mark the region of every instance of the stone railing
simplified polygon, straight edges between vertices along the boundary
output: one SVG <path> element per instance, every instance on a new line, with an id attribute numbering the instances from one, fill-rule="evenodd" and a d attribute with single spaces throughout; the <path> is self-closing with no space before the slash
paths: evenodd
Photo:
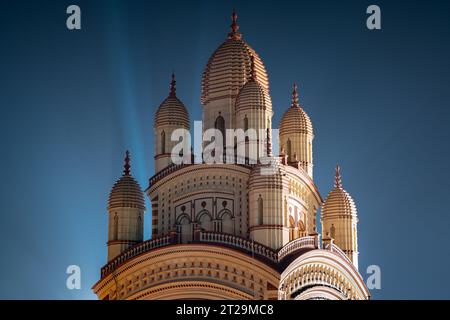
<path id="1" fill-rule="evenodd" d="M 173 238 L 168 235 L 145 241 L 125 251 L 121 254 L 106 264 L 101 270 L 101 278 L 109 274 L 113 271 L 119 266 L 128 260 L 141 254 L 152 250 L 156 248 L 163 247 L 174 243 Z"/>
<path id="2" fill-rule="evenodd" d="M 332 242 L 323 245 L 323 249 L 328 250 L 335 253 L 342 258 L 348 262 L 352 265 L 353 265 L 352 261 L 350 259 L 345 253 L 345 252 Z"/>
<path id="3" fill-rule="evenodd" d="M 222 244 L 223 245 L 229 246 L 246 251 L 248 253 L 257 255 L 261 257 L 265 258 L 274 263 L 278 263 L 278 256 L 276 252 L 270 248 L 259 243 L 240 237 L 228 234 L 211 232 L 200 232 L 199 242 L 204 243 Z"/>
<path id="4" fill-rule="evenodd" d="M 278 260 L 280 261 L 285 257 L 299 250 L 308 249 L 317 249 L 318 247 L 318 237 L 316 236 L 305 236 L 307 237 L 302 237 L 294 240 L 288 243 L 278 251 Z"/>
<path id="5" fill-rule="evenodd" d="M 277 251 L 257 242 L 234 235 L 223 233 L 200 231 L 194 235 L 194 240 L 188 243 L 205 243 L 221 245 L 237 249 L 251 255 L 255 255 L 256 258 L 262 258 L 272 263 L 276 264 L 289 255 L 304 249 L 318 249 L 318 236 L 310 236 L 299 238 L 290 242 Z M 137 256 L 155 249 L 166 246 L 180 243 L 178 240 L 178 235 L 175 233 L 171 235 L 166 235 L 140 243 L 124 252 L 106 264 L 101 270 L 101 276 L 102 278 L 111 273 L 124 263 L 129 260 Z M 333 251 L 342 256 L 348 260 L 347 256 L 338 247 L 333 244 L 328 244 L 326 249 Z"/>

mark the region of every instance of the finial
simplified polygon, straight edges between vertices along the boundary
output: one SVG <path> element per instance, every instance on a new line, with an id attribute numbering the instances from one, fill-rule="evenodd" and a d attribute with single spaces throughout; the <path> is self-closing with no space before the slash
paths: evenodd
<path id="1" fill-rule="evenodd" d="M 340 167 L 341 166 L 337 165 L 335 171 L 335 187 L 338 188 L 342 188 L 342 184 L 340 171 Z"/>
<path id="2" fill-rule="evenodd" d="M 297 89 L 297 85 L 298 84 L 294 83 L 292 95 L 292 102 L 291 106 L 294 107 L 298 107 L 299 105 L 298 94 Z"/>
<path id="3" fill-rule="evenodd" d="M 228 35 L 229 38 L 238 39 L 240 39 L 241 38 L 241 34 L 238 32 L 239 28 L 238 24 L 237 23 L 237 17 L 238 17 L 235 9 L 233 9 L 233 12 L 231 18 L 232 18 L 231 31 Z"/>
<path id="4" fill-rule="evenodd" d="M 170 96 L 176 96 L 176 85 L 175 74 L 176 73 L 172 72 L 172 77 L 170 87 Z"/>
<path id="5" fill-rule="evenodd" d="M 125 176 L 129 176 L 130 174 L 130 154 L 128 150 L 127 150 L 125 155 L 125 159 L 124 170 L 123 172 Z"/>

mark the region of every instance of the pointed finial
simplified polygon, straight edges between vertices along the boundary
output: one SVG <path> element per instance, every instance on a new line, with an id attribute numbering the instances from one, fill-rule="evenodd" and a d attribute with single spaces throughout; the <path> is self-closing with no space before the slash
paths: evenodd
<path id="1" fill-rule="evenodd" d="M 235 39 L 239 39 L 241 38 L 241 34 L 238 32 L 239 28 L 238 24 L 237 23 L 237 17 L 238 17 L 235 9 L 233 9 L 233 12 L 231 18 L 232 18 L 231 31 L 228 35 L 229 38 Z"/>
<path id="2" fill-rule="evenodd" d="M 176 73 L 172 72 L 172 77 L 170 87 L 170 96 L 176 96 L 176 85 L 175 74 Z"/>
<path id="3" fill-rule="evenodd" d="M 123 172 L 125 176 L 129 176 L 130 174 L 130 154 L 128 150 L 127 150 L 125 155 L 125 159 L 124 170 Z"/>
<path id="4" fill-rule="evenodd" d="M 342 188 L 342 183 L 341 178 L 340 167 L 341 166 L 337 165 L 335 171 L 335 187 L 338 188 Z"/>
<path id="5" fill-rule="evenodd" d="M 298 84 L 294 83 L 292 95 L 292 102 L 291 106 L 294 107 L 298 107 L 299 105 L 298 94 L 297 89 L 297 85 Z"/>

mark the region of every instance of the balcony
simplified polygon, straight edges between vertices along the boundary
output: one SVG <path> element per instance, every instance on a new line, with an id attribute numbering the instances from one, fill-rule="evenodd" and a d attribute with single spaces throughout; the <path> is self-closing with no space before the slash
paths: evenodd
<path id="1" fill-rule="evenodd" d="M 319 248 L 319 240 L 318 235 L 299 238 L 290 242 L 277 251 L 264 245 L 254 241 L 240 237 L 228 234 L 213 232 L 198 231 L 194 236 L 194 240 L 189 243 L 200 243 L 218 245 L 238 250 L 243 252 L 276 267 L 286 257 L 296 253 Z M 106 264 L 101 270 L 101 276 L 102 278 L 110 274 L 127 261 L 142 254 L 149 252 L 155 249 L 172 245 L 181 244 L 176 233 L 171 235 L 166 235 L 153 239 L 145 241 L 127 250 Z M 340 248 L 332 249 L 336 252 Z"/>

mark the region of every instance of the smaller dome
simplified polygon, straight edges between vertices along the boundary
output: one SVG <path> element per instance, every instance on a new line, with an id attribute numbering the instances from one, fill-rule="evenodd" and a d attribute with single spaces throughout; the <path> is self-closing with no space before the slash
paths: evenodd
<path id="1" fill-rule="evenodd" d="M 284 167 L 281 163 L 278 157 L 271 157 L 271 164 L 261 164 L 255 165 L 252 169 L 250 173 L 249 180 L 249 189 L 256 188 L 265 188 L 267 187 L 281 189 L 283 184 L 283 178 L 282 178 L 285 173 Z"/>
<path id="2" fill-rule="evenodd" d="M 335 188 L 329 193 L 323 205 L 322 210 L 322 216 L 323 218 L 332 216 L 341 215 L 357 216 L 357 210 L 354 201 L 347 191 L 344 190 L 342 186 L 339 166 L 336 166 Z"/>
<path id="3" fill-rule="evenodd" d="M 279 128 L 280 130 L 280 134 L 287 134 L 304 133 L 313 135 L 313 128 L 311 120 L 307 114 L 300 105 L 298 99 L 297 89 L 297 85 L 294 83 L 293 97 L 291 106 L 284 114 L 281 120 Z"/>
<path id="4" fill-rule="evenodd" d="M 176 93 L 176 85 L 175 76 L 176 75 L 172 74 L 172 79 L 170 87 L 170 93 L 168 97 L 162 102 L 157 111 L 155 117 L 155 126 L 157 127 L 167 125 L 175 125 L 189 129 L 189 117 L 188 112 L 183 103 L 177 98 Z"/>
<path id="5" fill-rule="evenodd" d="M 131 176 L 130 171 L 130 160 L 129 153 L 127 150 L 125 159 L 124 172 L 123 176 L 118 180 L 117 180 L 112 189 L 109 196 L 108 209 L 121 208 L 137 208 L 145 210 L 145 205 L 144 196 L 140 186 L 138 182 Z"/>
<path id="6" fill-rule="evenodd" d="M 236 99 L 236 112 L 247 110 L 261 109 L 264 110 L 272 109 L 272 104 L 270 96 L 267 89 L 262 86 L 256 79 L 256 74 L 254 77 L 255 71 L 252 71 L 252 78 L 248 81 L 245 84 L 241 89 Z M 254 58 L 252 58 L 252 70 L 254 70 Z"/>

